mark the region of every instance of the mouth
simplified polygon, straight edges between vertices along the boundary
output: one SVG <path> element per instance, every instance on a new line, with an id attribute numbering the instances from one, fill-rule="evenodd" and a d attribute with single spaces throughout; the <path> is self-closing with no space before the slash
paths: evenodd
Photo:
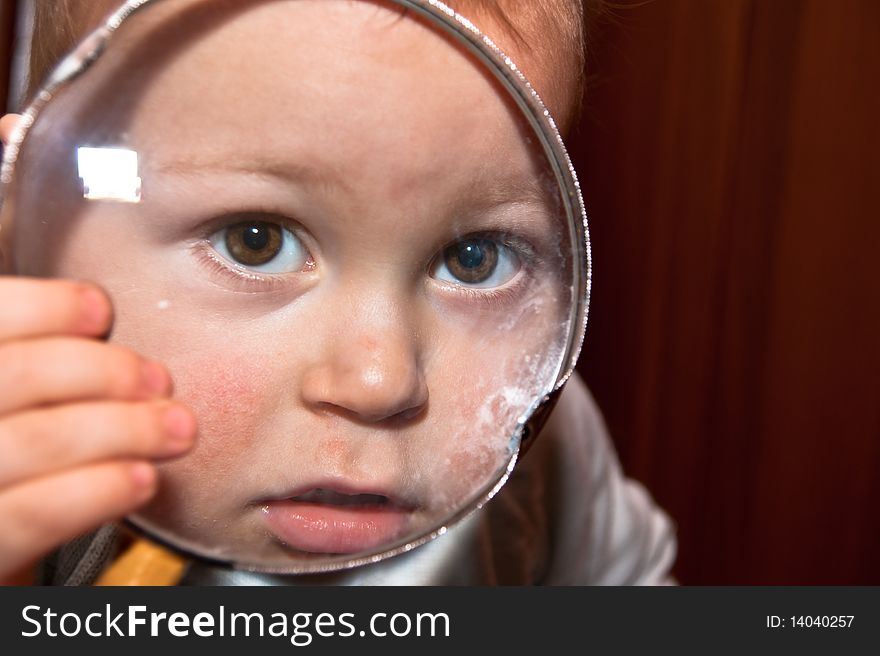
<path id="1" fill-rule="evenodd" d="M 329 506 L 359 508 L 368 507 L 384 507 L 392 504 L 391 500 L 386 496 L 378 494 L 348 494 L 329 489 L 316 488 L 303 494 L 291 498 L 290 500 L 296 502 L 327 505 Z"/>
<path id="2" fill-rule="evenodd" d="M 314 487 L 288 498 L 268 500 L 261 505 L 268 530 L 286 546 L 299 551 L 324 554 L 351 554 L 377 550 L 396 541 L 405 533 L 415 508 L 386 495 L 370 492 L 344 491 L 327 487 Z"/>

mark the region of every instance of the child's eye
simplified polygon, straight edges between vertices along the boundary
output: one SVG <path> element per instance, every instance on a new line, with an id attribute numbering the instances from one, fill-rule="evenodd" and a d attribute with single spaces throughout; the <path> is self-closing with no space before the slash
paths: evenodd
<path id="1" fill-rule="evenodd" d="M 302 270 L 308 264 L 310 256 L 306 248 L 293 232 L 279 224 L 260 220 L 248 220 L 228 226 L 216 232 L 209 237 L 209 242 L 217 253 L 230 262 L 254 271 L 266 273 L 288 273 Z"/>
<path id="2" fill-rule="evenodd" d="M 480 288 L 492 288 L 501 286 L 513 278 L 521 268 L 521 261 L 513 249 L 495 240 L 483 237 L 470 237 L 458 241 L 446 247 L 432 266 L 431 275 L 437 279 L 459 285 Z"/>

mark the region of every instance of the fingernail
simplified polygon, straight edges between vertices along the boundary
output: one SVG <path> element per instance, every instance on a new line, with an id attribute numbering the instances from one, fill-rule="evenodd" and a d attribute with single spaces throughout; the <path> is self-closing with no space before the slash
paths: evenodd
<path id="1" fill-rule="evenodd" d="M 90 333 L 105 333 L 109 327 L 111 313 L 108 301 L 106 297 L 101 291 L 90 285 L 84 285 L 80 290 L 80 295 L 82 306 L 82 317 L 83 329 Z"/>
<path id="2" fill-rule="evenodd" d="M 162 418 L 163 427 L 166 433 L 171 440 L 171 446 L 177 451 L 189 447 L 192 443 L 196 433 L 197 428 L 195 419 L 192 414 L 185 408 L 179 405 L 173 405 L 164 410 Z"/>
<path id="3" fill-rule="evenodd" d="M 155 468 L 152 464 L 144 462 L 137 462 L 132 465 L 130 471 L 131 478 L 138 490 L 147 491 L 152 489 L 155 485 L 157 476 Z"/>
<path id="4" fill-rule="evenodd" d="M 171 388 L 171 381 L 170 376 L 163 366 L 155 362 L 146 359 L 142 364 L 142 376 L 146 389 L 154 395 L 163 396 L 170 394 Z"/>

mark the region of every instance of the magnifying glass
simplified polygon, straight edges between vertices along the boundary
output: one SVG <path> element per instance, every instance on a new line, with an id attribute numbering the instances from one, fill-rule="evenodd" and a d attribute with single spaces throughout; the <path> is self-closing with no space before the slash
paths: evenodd
<path id="1" fill-rule="evenodd" d="M 173 374 L 176 397 L 191 406 L 199 419 L 200 439 L 191 454 L 160 465 L 160 493 L 126 522 L 133 530 L 185 556 L 222 567 L 279 574 L 328 572 L 378 562 L 432 540 L 493 498 L 537 432 L 574 367 L 585 330 L 589 284 L 589 251 L 585 215 L 576 178 L 551 116 L 515 64 L 465 18 L 434 1 L 357 2 L 298 0 L 133 0 L 125 3 L 62 63 L 33 102 L 4 157 L 2 173 L 18 274 L 93 280 L 109 291 L 117 314 L 111 340 L 165 364 Z"/>

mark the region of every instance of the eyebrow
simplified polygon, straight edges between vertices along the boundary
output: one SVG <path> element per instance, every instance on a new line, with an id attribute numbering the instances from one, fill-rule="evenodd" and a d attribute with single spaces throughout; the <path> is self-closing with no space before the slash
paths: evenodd
<path id="1" fill-rule="evenodd" d="M 202 160 L 190 158 L 158 162 L 153 168 L 156 173 L 180 176 L 200 176 L 218 173 L 260 175 L 286 181 L 294 180 L 313 184 L 332 191 L 350 189 L 344 176 L 331 166 L 315 166 L 305 163 L 282 160 L 263 159 L 259 161 L 244 161 L 231 158 L 215 158 Z"/>
<path id="2" fill-rule="evenodd" d="M 477 178 L 470 187 L 474 197 L 486 200 L 479 204 L 489 207 L 505 204 L 538 205 L 545 205 L 553 195 L 548 193 L 549 190 L 544 188 L 538 178 L 534 176 L 527 176 L 523 178 L 513 178 L 505 176 L 496 176 L 495 178 L 485 179 Z"/>
<path id="3" fill-rule="evenodd" d="M 184 158 L 159 163 L 153 170 L 158 173 L 179 176 L 198 176 L 218 173 L 260 175 L 288 182 L 292 180 L 316 185 L 328 191 L 352 191 L 346 176 L 331 165 L 316 166 L 312 164 L 287 160 L 262 159 L 245 161 L 233 158 L 205 159 Z M 477 207 L 485 209 L 502 205 L 545 205 L 552 196 L 557 202 L 561 201 L 557 194 L 548 193 L 537 176 L 519 176 L 493 175 L 477 175 L 467 188 L 468 197 L 478 199 Z"/>

